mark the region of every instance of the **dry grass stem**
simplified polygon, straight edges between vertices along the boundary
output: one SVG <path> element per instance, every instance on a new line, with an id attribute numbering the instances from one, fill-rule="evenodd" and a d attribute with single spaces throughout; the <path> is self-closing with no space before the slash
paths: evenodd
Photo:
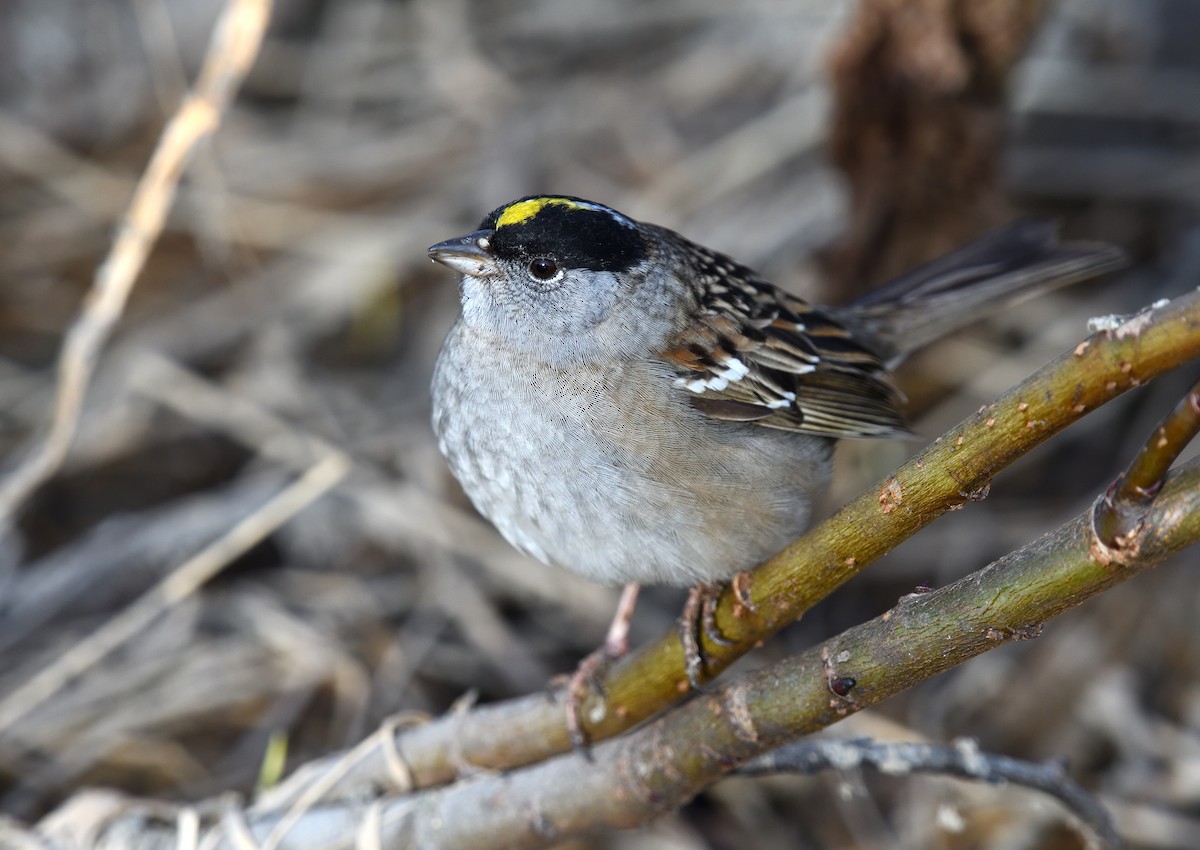
<path id="1" fill-rule="evenodd" d="M 0 483 L 0 522 L 6 521 L 35 488 L 52 475 L 66 456 L 75 433 L 87 388 L 102 348 L 122 314 L 128 298 L 165 221 L 187 163 L 199 144 L 212 134 L 257 55 L 270 14 L 271 0 L 228 0 L 197 82 L 171 118 L 122 218 L 109 254 L 97 268 L 94 282 L 81 313 L 65 336 L 58 366 L 58 381 L 48 434 L 32 453 Z"/>

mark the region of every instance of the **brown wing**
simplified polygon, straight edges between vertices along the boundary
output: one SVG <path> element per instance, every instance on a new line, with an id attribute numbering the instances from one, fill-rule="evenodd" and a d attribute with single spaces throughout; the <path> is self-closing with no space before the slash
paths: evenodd
<path id="1" fill-rule="evenodd" d="M 693 406 L 716 419 L 753 422 L 763 426 L 832 437 L 881 437 L 909 433 L 899 409 L 902 399 L 879 356 L 857 340 L 832 315 L 782 291 L 725 256 L 689 244 L 702 293 L 699 320 L 675 336 L 660 355 L 678 371 L 677 386 L 690 394 Z"/>

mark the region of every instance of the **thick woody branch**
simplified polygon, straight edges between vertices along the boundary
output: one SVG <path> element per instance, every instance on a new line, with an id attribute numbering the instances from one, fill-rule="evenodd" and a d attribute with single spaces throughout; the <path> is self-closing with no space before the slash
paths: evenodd
<path id="1" fill-rule="evenodd" d="M 855 500 L 755 572 L 748 590 L 757 614 L 750 615 L 726 592 L 717 614 L 722 633 L 737 640 L 735 647 L 705 646 L 712 670 L 718 670 L 788 623 L 891 548 L 944 513 L 970 503 L 995 474 L 1036 445 L 1105 402 L 1200 355 L 1200 293 L 1194 292 L 1140 315 L 1116 329 L 1093 336 L 957 426 L 879 485 Z M 540 761 L 570 748 L 561 700 L 538 694 L 478 708 L 404 731 L 396 740 L 405 765 L 400 790 L 438 785 L 476 769 L 507 769 Z M 677 702 L 687 690 L 680 642 L 673 630 L 618 664 L 606 677 L 607 710 L 593 713 L 595 700 L 584 706 L 584 724 L 592 740 L 613 736 Z M 381 746 L 359 750 L 349 763 L 340 756 L 313 763 L 272 793 L 270 805 L 296 799 L 319 784 L 333 797 L 358 795 L 364 787 L 396 786 L 394 764 Z"/>
<path id="2" fill-rule="evenodd" d="M 1008 641 L 1034 638 L 1046 620 L 1200 540 L 1200 462 L 1192 462 L 1170 478 L 1152 503 L 1133 557 L 1122 564 L 1096 557 L 1091 510 L 1004 558 L 944 588 L 903 597 L 893 609 L 802 654 L 746 676 L 695 700 L 637 731 L 593 747 L 590 759 L 573 752 L 509 773 L 480 772 L 453 785 L 408 796 L 332 804 L 314 798 L 289 808 L 265 798 L 248 812 L 211 820 L 203 835 L 204 846 L 226 850 L 252 845 L 292 850 L 363 843 L 384 848 L 404 848 L 547 847 L 572 835 L 644 824 L 684 803 L 705 787 L 747 761 L 837 721 Z M 104 827 L 103 835 L 121 835 L 121 845 L 97 841 L 94 848 L 129 847 L 129 830 L 137 827 L 137 847 L 152 850 L 177 846 L 176 822 L 149 825 L 146 811 L 134 805 Z M 834 679 L 855 682 L 840 694 L 830 687 Z M 513 730 L 500 727 L 496 734 L 508 738 Z"/>
<path id="3" fill-rule="evenodd" d="M 996 474 L 1039 444 L 1100 405 L 1200 355 L 1200 293 L 1192 292 L 1166 305 L 1144 311 L 1117 328 L 1096 335 L 1055 360 L 942 436 L 874 489 L 866 492 L 752 573 L 751 580 L 724 594 L 717 611 L 717 627 L 734 644 L 725 646 L 707 642 L 703 648 L 713 675 L 757 644 L 790 623 L 882 555 L 943 514 L 980 500 Z M 684 688 L 683 655 L 675 635 L 666 635 L 612 671 L 606 684 L 609 710 L 601 721 L 585 730 L 593 736 L 612 735 L 652 712 L 648 692 Z"/>

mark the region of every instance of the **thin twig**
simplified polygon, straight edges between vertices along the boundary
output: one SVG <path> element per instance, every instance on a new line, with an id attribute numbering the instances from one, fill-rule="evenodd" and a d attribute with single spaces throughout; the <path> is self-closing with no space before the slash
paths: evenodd
<path id="1" fill-rule="evenodd" d="M 240 84 L 257 55 L 270 14 L 271 0 L 229 0 L 216 26 L 198 80 L 167 125 L 120 224 L 109 254 L 96 270 L 92 286 L 81 313 L 66 335 L 58 364 L 58 382 L 49 431 L 41 444 L 0 484 L 0 523 L 10 517 L 23 501 L 63 463 L 77 430 L 83 401 L 102 348 L 119 319 L 138 276 L 163 227 L 184 170 L 200 142 L 214 132 Z"/>
<path id="2" fill-rule="evenodd" d="M 1200 431 L 1200 382 L 1197 382 L 1162 421 L 1130 465 L 1109 488 L 1106 494 L 1097 502 L 1095 527 L 1098 541 L 1115 556 L 1127 547 L 1130 536 L 1136 532 L 1155 496 L 1161 488 L 1171 465 Z"/>
<path id="3" fill-rule="evenodd" d="M 824 739 L 797 741 L 758 757 L 739 768 L 736 775 L 759 776 L 786 773 L 814 774 L 832 768 L 842 770 L 866 764 L 886 774 L 934 773 L 995 784 L 1011 783 L 1039 791 L 1055 798 L 1078 819 L 1099 846 L 1119 850 L 1125 846 L 1108 813 L 1098 800 L 1072 780 L 1059 762 L 1036 763 L 981 751 L 974 740 L 960 739 L 949 746 L 914 742 L 880 742 L 865 738 L 844 740 Z"/>

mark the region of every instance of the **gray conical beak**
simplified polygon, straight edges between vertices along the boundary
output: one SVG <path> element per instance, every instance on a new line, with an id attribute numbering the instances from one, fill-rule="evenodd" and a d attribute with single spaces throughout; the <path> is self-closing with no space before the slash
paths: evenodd
<path id="1" fill-rule="evenodd" d="M 457 272 L 474 277 L 487 277 L 495 271 L 495 261 L 490 251 L 490 239 L 495 231 L 489 230 L 482 230 L 438 243 L 428 248 L 428 253 L 431 258 Z"/>

